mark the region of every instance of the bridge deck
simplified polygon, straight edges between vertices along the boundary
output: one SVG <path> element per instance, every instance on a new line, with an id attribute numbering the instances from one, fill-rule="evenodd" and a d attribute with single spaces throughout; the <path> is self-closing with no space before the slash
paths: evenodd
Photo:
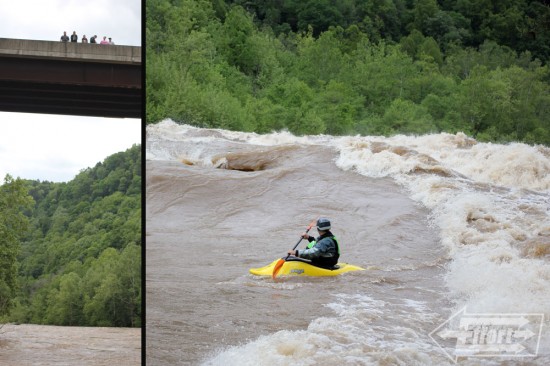
<path id="1" fill-rule="evenodd" d="M 8 39 L 0 38 L 0 110 L 7 111 L 113 117 L 123 117 L 140 118 L 142 106 L 141 47 L 57 42 Z"/>

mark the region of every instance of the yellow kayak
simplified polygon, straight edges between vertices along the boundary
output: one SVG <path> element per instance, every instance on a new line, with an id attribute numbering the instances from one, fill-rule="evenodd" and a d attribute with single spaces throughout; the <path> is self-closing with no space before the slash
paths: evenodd
<path id="1" fill-rule="evenodd" d="M 289 258 L 283 265 L 279 271 L 277 276 L 335 276 L 347 272 L 361 270 L 365 269 L 348 263 L 340 263 L 335 266 L 334 269 L 328 269 L 315 266 L 306 261 L 295 258 Z M 275 266 L 279 259 L 277 259 L 265 267 L 257 268 L 253 268 L 249 270 L 250 274 L 261 276 L 271 276 Z"/>

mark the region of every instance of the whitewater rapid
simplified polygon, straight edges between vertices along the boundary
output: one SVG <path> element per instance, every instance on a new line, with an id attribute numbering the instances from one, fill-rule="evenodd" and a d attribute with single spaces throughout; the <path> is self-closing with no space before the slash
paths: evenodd
<path id="1" fill-rule="evenodd" d="M 381 141 L 367 138 L 345 138 L 334 141 L 341 154 L 336 164 L 343 169 L 353 169 L 364 175 L 372 177 L 390 176 L 406 188 L 412 198 L 431 210 L 430 218 L 440 231 L 441 242 L 449 251 L 452 261 L 448 266 L 447 284 L 462 306 L 467 305 L 479 311 L 508 312 L 548 312 L 550 301 L 550 177 L 550 149 L 541 146 L 533 147 L 522 144 L 501 145 L 478 143 L 461 134 L 454 135 L 441 134 L 419 137 L 398 136 Z M 371 146 L 378 146 L 374 153 Z"/>
<path id="2" fill-rule="evenodd" d="M 147 127 L 147 164 L 151 166 L 153 177 L 150 181 L 148 171 L 147 216 L 164 215 L 171 217 L 188 202 L 197 202 L 201 193 L 190 189 L 181 194 L 169 213 L 155 201 L 169 202 L 167 197 L 183 188 L 169 189 L 163 177 L 201 176 L 205 186 L 213 179 L 223 185 L 225 171 L 264 172 L 275 167 L 286 156 L 285 167 L 311 163 L 329 149 L 336 154 L 327 161 L 345 172 L 363 176 L 348 188 L 358 196 L 362 185 L 382 185 L 381 189 L 395 190 L 385 180 L 390 179 L 413 202 L 426 210 L 426 218 L 420 219 L 421 211 L 399 213 L 388 234 L 407 242 L 408 221 L 418 222 L 409 230 L 413 237 L 425 230 L 428 236 L 410 245 L 396 244 L 388 261 L 380 254 L 380 263 L 370 263 L 369 282 L 355 275 L 349 280 L 361 284 L 354 287 L 335 283 L 329 300 L 320 301 L 322 316 L 307 318 L 307 325 L 288 326 L 268 332 L 268 326 L 259 336 L 236 341 L 206 343 L 208 350 L 200 353 L 202 363 L 212 365 L 298 364 L 305 365 L 341 363 L 348 364 L 453 364 L 452 342 L 441 348 L 431 331 L 463 309 L 475 314 L 536 314 L 543 319 L 540 332 L 531 337 L 521 358 L 496 356 L 483 358 L 469 357 L 457 359 L 460 364 L 498 364 L 502 361 L 541 365 L 550 363 L 550 218 L 550 148 L 516 143 L 504 145 L 478 142 L 461 133 L 453 135 L 444 133 L 422 136 L 367 137 L 297 136 L 284 132 L 262 135 L 221 130 L 200 129 L 168 120 Z M 228 286 L 260 286 L 267 297 L 283 288 L 236 273 Z M 358 218 L 363 214 L 361 208 L 396 200 L 395 211 L 407 203 L 396 198 L 368 192 L 364 201 L 355 208 Z M 312 285 L 301 280 L 284 282 L 291 292 L 304 291 L 309 286 L 323 286 L 314 280 Z M 418 284 L 393 285 L 387 276 L 377 277 L 376 270 L 395 273 L 397 283 L 417 277 Z M 342 183 L 329 177 L 320 186 L 325 196 Z M 269 213 L 252 204 L 250 219 L 268 217 Z M 231 231 L 231 215 L 223 214 L 227 224 L 222 231 L 231 237 L 239 235 Z M 384 243 L 384 224 L 373 224 L 380 241 Z M 152 224 L 166 231 L 176 230 L 171 224 L 165 222 Z M 280 183 L 289 172 L 285 171 L 271 181 Z M 306 151 L 312 154 L 311 160 L 297 161 Z M 385 280 L 390 282 L 380 289 L 371 284 Z M 245 263 L 252 268 L 255 257 L 249 257 Z M 152 326 L 164 326 L 160 316 Z M 147 350 L 148 357 L 159 350 L 153 347 Z M 357 239 L 351 232 L 344 232 L 351 241 Z M 275 255 L 282 250 L 278 248 L 266 253 Z M 185 355 L 180 355 L 179 362 L 186 365 Z M 214 191 L 205 188 L 202 194 L 209 195 Z M 355 179 L 353 175 L 344 175 L 342 179 Z M 147 234 L 159 238 L 162 243 L 161 234 Z M 276 257 L 268 257 L 263 266 Z M 366 231 L 363 239 L 374 233 Z"/>

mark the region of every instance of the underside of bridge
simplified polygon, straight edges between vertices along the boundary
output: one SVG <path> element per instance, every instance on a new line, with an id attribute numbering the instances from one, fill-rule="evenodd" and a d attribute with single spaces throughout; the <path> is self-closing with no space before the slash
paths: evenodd
<path id="1" fill-rule="evenodd" d="M 125 88 L 111 88 L 88 86 L 81 86 L 41 83 L 29 82 L 10 82 L 0 83 L 0 110 L 4 111 L 32 113 L 111 117 L 126 118 L 141 118 L 141 91 Z"/>
<path id="2" fill-rule="evenodd" d="M 0 111 L 55 114 L 127 118 L 142 118 L 141 62 L 126 62 L 80 58 L 42 57 L 14 54 L 8 55 L 0 54 Z M 78 45 L 77 52 L 83 45 Z M 107 47 L 95 45 L 93 47 Z"/>

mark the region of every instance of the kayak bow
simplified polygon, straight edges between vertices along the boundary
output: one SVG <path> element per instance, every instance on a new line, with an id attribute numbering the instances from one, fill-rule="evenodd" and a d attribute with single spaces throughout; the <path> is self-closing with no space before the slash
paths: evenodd
<path id="1" fill-rule="evenodd" d="M 347 272 L 361 270 L 365 269 L 348 263 L 340 263 L 333 269 L 328 269 L 315 266 L 304 260 L 297 258 L 290 258 L 284 262 L 278 273 L 279 276 L 335 276 Z M 261 276 L 272 276 L 273 270 L 275 266 L 280 260 L 279 258 L 268 265 L 260 268 L 253 268 L 249 270 L 250 274 Z"/>

